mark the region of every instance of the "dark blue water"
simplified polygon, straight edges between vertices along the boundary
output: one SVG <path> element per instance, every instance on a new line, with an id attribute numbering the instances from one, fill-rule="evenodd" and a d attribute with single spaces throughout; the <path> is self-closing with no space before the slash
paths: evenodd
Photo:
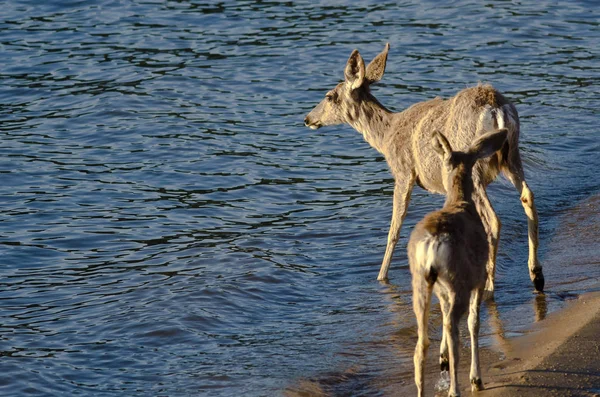
<path id="1" fill-rule="evenodd" d="M 547 294 L 534 295 L 527 273 L 526 221 L 517 194 L 503 178 L 489 188 L 492 201 L 503 223 L 498 265 L 496 306 L 483 311 L 482 345 L 496 350 L 504 337 L 517 335 L 576 295 L 598 287 L 597 237 L 600 134 L 597 121 L 600 107 L 600 12 L 595 2 L 456 2 L 450 7 L 434 2 L 326 1 L 320 2 L 204 1 L 7 1 L 0 7 L 0 395 L 240 396 L 277 395 L 286 390 L 318 390 L 332 394 L 391 395 L 409 380 L 416 332 L 410 297 L 410 281 L 405 252 L 406 238 L 415 222 L 444 201 L 416 188 L 387 284 L 375 281 L 383 255 L 391 211 L 392 180 L 384 160 L 347 125 L 312 131 L 302 126 L 303 117 L 343 75 L 344 62 L 355 47 L 369 60 L 391 42 L 386 76 L 373 92 L 386 107 L 399 111 L 416 102 L 438 96 L 448 96 L 479 81 L 491 82 L 518 106 L 522 123 L 521 150 L 540 216 L 541 259 L 545 267 Z M 439 309 L 435 307 L 432 322 L 439 325 Z"/>

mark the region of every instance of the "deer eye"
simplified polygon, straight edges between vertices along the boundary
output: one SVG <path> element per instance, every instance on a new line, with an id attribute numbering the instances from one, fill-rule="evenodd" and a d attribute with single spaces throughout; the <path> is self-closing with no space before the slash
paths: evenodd
<path id="1" fill-rule="evenodd" d="M 326 99 L 331 102 L 335 102 L 337 98 L 337 95 L 335 93 L 331 92 L 330 92 L 326 94 Z"/>

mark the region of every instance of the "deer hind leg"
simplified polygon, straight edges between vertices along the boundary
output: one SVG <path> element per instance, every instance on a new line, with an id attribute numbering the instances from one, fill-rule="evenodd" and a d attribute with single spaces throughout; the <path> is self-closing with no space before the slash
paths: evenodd
<path id="1" fill-rule="evenodd" d="M 495 280 L 496 260 L 498 248 L 501 226 L 500 220 L 494 210 L 486 192 L 485 187 L 481 184 L 477 182 L 473 196 L 478 212 L 482 219 L 485 230 L 487 235 L 489 248 L 488 252 L 487 271 L 487 278 L 484 295 L 485 300 L 493 298 L 495 285 Z"/>
<path id="2" fill-rule="evenodd" d="M 545 282 L 542 267 L 538 260 L 537 254 L 539 242 L 538 231 L 538 216 L 533 193 L 529 188 L 525 180 L 524 173 L 518 148 L 510 141 L 507 161 L 502 166 L 502 171 L 518 191 L 520 195 L 520 199 L 525 213 L 527 217 L 528 229 L 529 256 L 528 261 L 528 266 L 530 277 L 536 290 L 540 292 L 543 291 Z"/>
<path id="3" fill-rule="evenodd" d="M 388 272 L 394 251 L 400 235 L 400 231 L 410 199 L 415 178 L 414 175 L 407 175 L 403 181 L 396 180 L 393 198 L 393 210 L 385 254 L 377 280 L 388 280 Z"/>
<path id="4" fill-rule="evenodd" d="M 478 288 L 471 292 L 468 321 L 468 325 L 471 341 L 471 365 L 470 374 L 471 390 L 476 391 L 483 390 L 484 388 L 481 378 L 481 372 L 479 358 L 479 348 L 478 339 L 480 324 L 480 307 L 483 290 Z"/>
<path id="5" fill-rule="evenodd" d="M 447 311 L 443 315 L 444 331 L 447 335 L 449 362 L 450 388 L 447 396 L 460 396 L 460 391 L 458 381 L 459 348 L 459 326 L 460 318 L 464 309 L 462 303 L 456 299 L 456 295 L 450 295 L 449 298 L 450 301 L 446 307 Z"/>
<path id="6" fill-rule="evenodd" d="M 445 327 L 442 327 L 442 339 L 440 345 L 440 371 L 449 371 L 449 362 L 448 347 L 449 337 Z M 449 298 L 440 296 L 440 305 L 443 313 L 448 313 L 450 309 L 449 304 Z"/>
<path id="7" fill-rule="evenodd" d="M 432 285 L 428 284 L 423 278 L 413 276 L 413 308 L 416 316 L 418 328 L 418 341 L 415 350 L 414 358 L 415 374 L 415 381 L 418 391 L 418 396 L 424 396 L 424 370 L 425 360 L 430 342 L 428 336 L 428 321 L 432 290 Z"/>

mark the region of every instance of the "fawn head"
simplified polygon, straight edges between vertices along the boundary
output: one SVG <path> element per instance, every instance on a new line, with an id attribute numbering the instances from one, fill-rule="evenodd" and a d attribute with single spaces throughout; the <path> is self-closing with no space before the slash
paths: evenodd
<path id="1" fill-rule="evenodd" d="M 323 100 L 305 117 L 304 122 L 306 126 L 312 129 L 317 129 L 323 126 L 349 123 L 358 117 L 358 107 L 369 92 L 369 86 L 382 78 L 385 70 L 388 52 L 390 47 L 388 42 L 382 52 L 378 55 L 365 68 L 365 62 L 357 50 L 352 52 L 347 62 L 344 72 L 344 81 L 328 92 Z"/>
<path id="2" fill-rule="evenodd" d="M 446 137 L 440 131 L 435 131 L 431 143 L 433 148 L 442 161 L 442 171 L 444 187 L 448 193 L 455 188 L 461 189 L 465 189 L 465 181 L 472 191 L 472 169 L 477 160 L 490 156 L 502 148 L 507 139 L 508 133 L 507 129 L 502 129 L 491 133 L 486 134 L 480 137 L 468 148 L 464 151 L 454 151 Z M 464 192 L 470 198 L 471 192 Z"/>

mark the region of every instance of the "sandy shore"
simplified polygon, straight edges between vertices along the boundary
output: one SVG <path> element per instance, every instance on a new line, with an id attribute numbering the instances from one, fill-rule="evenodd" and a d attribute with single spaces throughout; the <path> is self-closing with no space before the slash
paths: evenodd
<path id="1" fill-rule="evenodd" d="M 485 348 L 480 350 L 483 380 L 486 390 L 471 394 L 469 380 L 470 353 L 468 348 L 462 348 L 459 366 L 459 379 L 462 396 L 500 397 L 532 397 L 555 396 L 600 397 L 600 291 L 583 295 L 567 304 L 565 308 L 551 314 L 545 319 L 536 323 L 528 335 L 503 340 L 500 350 Z M 434 386 L 440 378 L 439 368 L 436 364 L 439 345 L 433 343 L 428 354 L 426 374 L 426 395 L 438 397 L 447 396 L 447 391 L 434 391 Z M 402 377 L 402 381 L 393 385 L 386 385 L 383 395 L 392 397 L 416 395 L 416 388 L 413 383 L 412 372 Z"/>
<path id="2" fill-rule="evenodd" d="M 537 332 L 510 341 L 506 358 L 500 361 L 489 363 L 484 371 L 486 382 L 486 390 L 477 394 L 484 397 L 499 396 L 520 396 L 600 396 L 600 293 L 592 293 L 583 295 L 569 304 L 565 309 L 554 313 L 545 320 L 536 324 Z"/>
<path id="3" fill-rule="evenodd" d="M 470 350 L 462 347 L 459 368 L 459 379 L 462 396 L 501 397 L 532 397 L 555 396 L 600 397 L 600 291 L 582 295 L 567 304 L 565 308 L 555 312 L 533 326 L 532 332 L 524 336 L 504 340 L 500 350 L 485 348 L 480 350 L 483 380 L 486 390 L 471 394 L 469 380 Z M 371 381 L 367 389 L 358 381 L 352 369 L 317 379 L 303 379 L 282 393 L 288 397 L 327 397 L 341 395 L 377 395 L 392 397 L 417 395 L 411 366 L 406 365 L 406 370 L 390 378 Z M 434 392 L 434 386 L 440 378 L 437 356 L 439 345 L 434 343 L 430 348 L 427 361 L 426 376 L 426 395 L 440 397 L 447 395 L 447 390 Z"/>

